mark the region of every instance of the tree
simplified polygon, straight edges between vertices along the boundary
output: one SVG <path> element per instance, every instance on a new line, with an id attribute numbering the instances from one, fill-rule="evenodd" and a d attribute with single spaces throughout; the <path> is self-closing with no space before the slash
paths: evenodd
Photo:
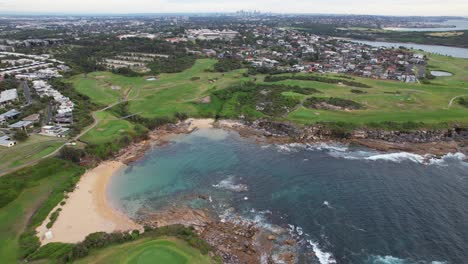
<path id="1" fill-rule="evenodd" d="M 22 130 L 18 130 L 14 135 L 13 138 L 18 141 L 22 141 L 20 142 L 27 140 L 29 136 L 26 131 Z"/>
<path id="2" fill-rule="evenodd" d="M 69 160 L 75 163 L 79 163 L 81 160 L 85 155 L 85 151 L 81 149 L 74 148 L 68 147 L 64 147 L 60 152 L 60 156 L 62 159 Z"/>

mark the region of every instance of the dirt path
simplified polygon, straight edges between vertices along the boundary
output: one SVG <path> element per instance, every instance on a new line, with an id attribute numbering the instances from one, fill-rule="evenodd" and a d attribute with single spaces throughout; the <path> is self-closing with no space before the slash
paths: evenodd
<path id="1" fill-rule="evenodd" d="M 448 107 L 447 106 L 448 110 L 452 105 L 454 101 L 455 100 L 462 97 L 468 96 L 468 94 L 464 94 L 466 95 L 461 95 L 453 97 L 449 102 Z"/>

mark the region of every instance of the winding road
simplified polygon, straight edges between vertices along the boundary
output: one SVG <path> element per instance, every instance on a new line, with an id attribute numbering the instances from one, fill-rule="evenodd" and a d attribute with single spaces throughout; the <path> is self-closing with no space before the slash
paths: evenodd
<path id="1" fill-rule="evenodd" d="M 76 136 L 68 140 L 54 151 L 38 159 L 7 170 L 5 171 L 0 172 L 0 177 L 5 175 L 16 171 L 26 167 L 31 166 L 36 164 L 42 160 L 52 157 L 58 154 L 62 148 L 68 144 L 68 143 L 73 142 L 78 140 L 92 129 L 98 125 L 99 123 L 99 119 L 95 115 L 99 112 L 105 111 L 121 103 L 126 102 L 128 102 L 127 101 L 126 97 L 125 99 L 119 102 L 114 103 L 105 107 L 105 108 L 100 109 L 93 112 L 91 114 L 94 120 L 92 124 L 87 127 Z"/>

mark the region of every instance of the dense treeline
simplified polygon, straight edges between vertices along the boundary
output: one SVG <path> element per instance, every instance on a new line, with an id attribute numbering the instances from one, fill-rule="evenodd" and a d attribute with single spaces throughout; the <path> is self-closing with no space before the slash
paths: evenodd
<path id="1" fill-rule="evenodd" d="M 12 78 L 7 78 L 2 81 L 0 81 L 0 91 L 2 91 L 12 89 L 18 88 L 19 84 L 19 83 L 16 79 Z"/>
<path id="2" fill-rule="evenodd" d="M 288 73 L 289 71 L 277 69 L 278 68 L 260 67 L 252 67 L 248 68 L 248 75 L 267 74 L 272 75 Z"/>
<path id="3" fill-rule="evenodd" d="M 221 58 L 223 59 L 219 59 L 217 63 L 214 66 L 214 70 L 217 72 L 228 72 L 234 70 L 239 69 L 242 67 L 242 63 L 241 60 L 233 58 Z"/>
<path id="4" fill-rule="evenodd" d="M 143 74 L 136 72 L 131 69 L 126 67 L 121 67 L 123 68 L 118 68 L 111 71 L 115 74 L 117 74 L 122 75 L 128 77 L 136 77 L 143 76 Z"/>
<path id="5" fill-rule="evenodd" d="M 311 75 L 290 75 L 272 76 L 270 75 L 265 77 L 265 82 L 276 82 L 286 80 L 298 80 L 313 81 L 327 83 L 337 84 L 341 83 L 350 86 L 362 88 L 370 88 L 372 87 L 366 84 L 354 81 L 349 80 L 335 79 L 321 76 Z"/>
<path id="6" fill-rule="evenodd" d="M 319 105 L 324 104 L 330 105 L 346 109 L 351 109 L 355 110 L 364 108 L 364 106 L 358 103 L 351 100 L 333 97 L 329 98 L 314 97 L 310 97 L 304 102 L 304 106 L 311 108 L 319 108 L 317 109 L 323 108 Z"/>
<path id="7" fill-rule="evenodd" d="M 185 54 L 187 49 L 193 49 L 197 45 L 191 42 L 171 43 L 161 40 L 153 40 L 137 38 L 131 38 L 117 41 L 113 37 L 109 37 L 104 35 L 98 37 L 83 39 L 74 42 L 74 46 L 67 46 L 56 48 L 55 55 L 58 59 L 62 60 L 72 67 L 73 71 L 71 74 L 86 73 L 102 70 L 106 70 L 102 62 L 106 58 L 111 58 L 117 55 L 134 52 L 148 53 L 169 55 L 171 57 L 167 59 L 163 58 L 156 58 L 154 63 L 150 63 L 150 68 L 154 74 L 161 73 L 166 73 L 179 72 L 189 68 L 193 65 L 195 60 L 194 56 Z M 132 73 L 123 71 L 119 74 L 130 74 Z"/>
<path id="8" fill-rule="evenodd" d="M 195 56 L 183 55 L 176 56 L 172 56 L 168 58 L 160 58 L 147 65 L 151 70 L 153 74 L 168 73 L 174 73 L 181 72 L 185 70 L 189 69 L 195 64 L 196 58 Z"/>

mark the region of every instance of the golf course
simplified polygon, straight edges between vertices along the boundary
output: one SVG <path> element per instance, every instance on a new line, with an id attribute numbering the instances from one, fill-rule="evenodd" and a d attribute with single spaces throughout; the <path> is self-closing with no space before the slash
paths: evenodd
<path id="1" fill-rule="evenodd" d="M 148 264 L 152 263 L 177 264 L 207 264 L 214 263 L 208 255 L 203 255 L 184 241 L 173 238 L 163 238 L 154 240 L 148 239 L 143 239 L 123 245 L 113 246 L 97 252 L 93 253 L 89 256 L 76 262 L 78 264 L 104 264 L 108 263 L 123 264 Z"/>
<path id="2" fill-rule="evenodd" d="M 192 68 L 181 73 L 161 74 L 156 80 L 150 81 L 143 77 L 125 77 L 106 72 L 97 72 L 86 75 L 74 76 L 71 80 L 78 91 L 90 97 L 95 103 L 102 104 L 116 103 L 120 100 L 127 100 L 129 113 L 148 118 L 172 118 L 175 113 L 183 113 L 193 117 L 212 117 L 237 118 L 242 115 L 253 117 L 267 117 L 283 121 L 290 121 L 305 125 L 321 122 L 344 122 L 359 126 L 374 126 L 379 123 L 392 122 L 400 123 L 407 122 L 421 123 L 428 127 L 444 127 L 452 125 L 468 123 L 467 109 L 457 103 L 457 98 L 468 97 L 468 80 L 464 73 L 468 66 L 468 60 L 430 54 L 428 69 L 450 72 L 452 76 L 436 78 L 426 82 L 408 83 L 333 74 L 301 73 L 273 75 L 273 77 L 283 77 L 280 81 L 262 81 L 268 76 L 262 75 L 247 76 L 245 69 L 224 73 L 213 72 L 213 66 L 217 60 L 209 59 L 197 60 Z M 228 98 L 220 99 L 216 92 L 231 86 L 248 82 L 264 85 L 282 85 L 288 87 L 298 87 L 317 90 L 317 94 L 300 93 L 289 91 L 282 92 L 280 100 L 287 98 L 295 101 L 294 106 L 282 115 L 269 115 L 257 108 L 259 101 L 242 100 L 242 97 L 258 97 L 258 95 L 233 91 Z M 360 109 L 351 110 L 323 109 L 315 109 L 305 106 L 303 102 L 312 97 L 325 98 L 338 98 L 352 101 L 364 106 Z M 89 134 L 105 134 L 104 130 L 111 131 L 122 130 L 131 131 L 131 126 L 123 120 L 104 122 Z M 308 80 L 307 76 L 318 76 L 321 78 Z M 359 88 L 352 85 L 358 84 Z"/>

